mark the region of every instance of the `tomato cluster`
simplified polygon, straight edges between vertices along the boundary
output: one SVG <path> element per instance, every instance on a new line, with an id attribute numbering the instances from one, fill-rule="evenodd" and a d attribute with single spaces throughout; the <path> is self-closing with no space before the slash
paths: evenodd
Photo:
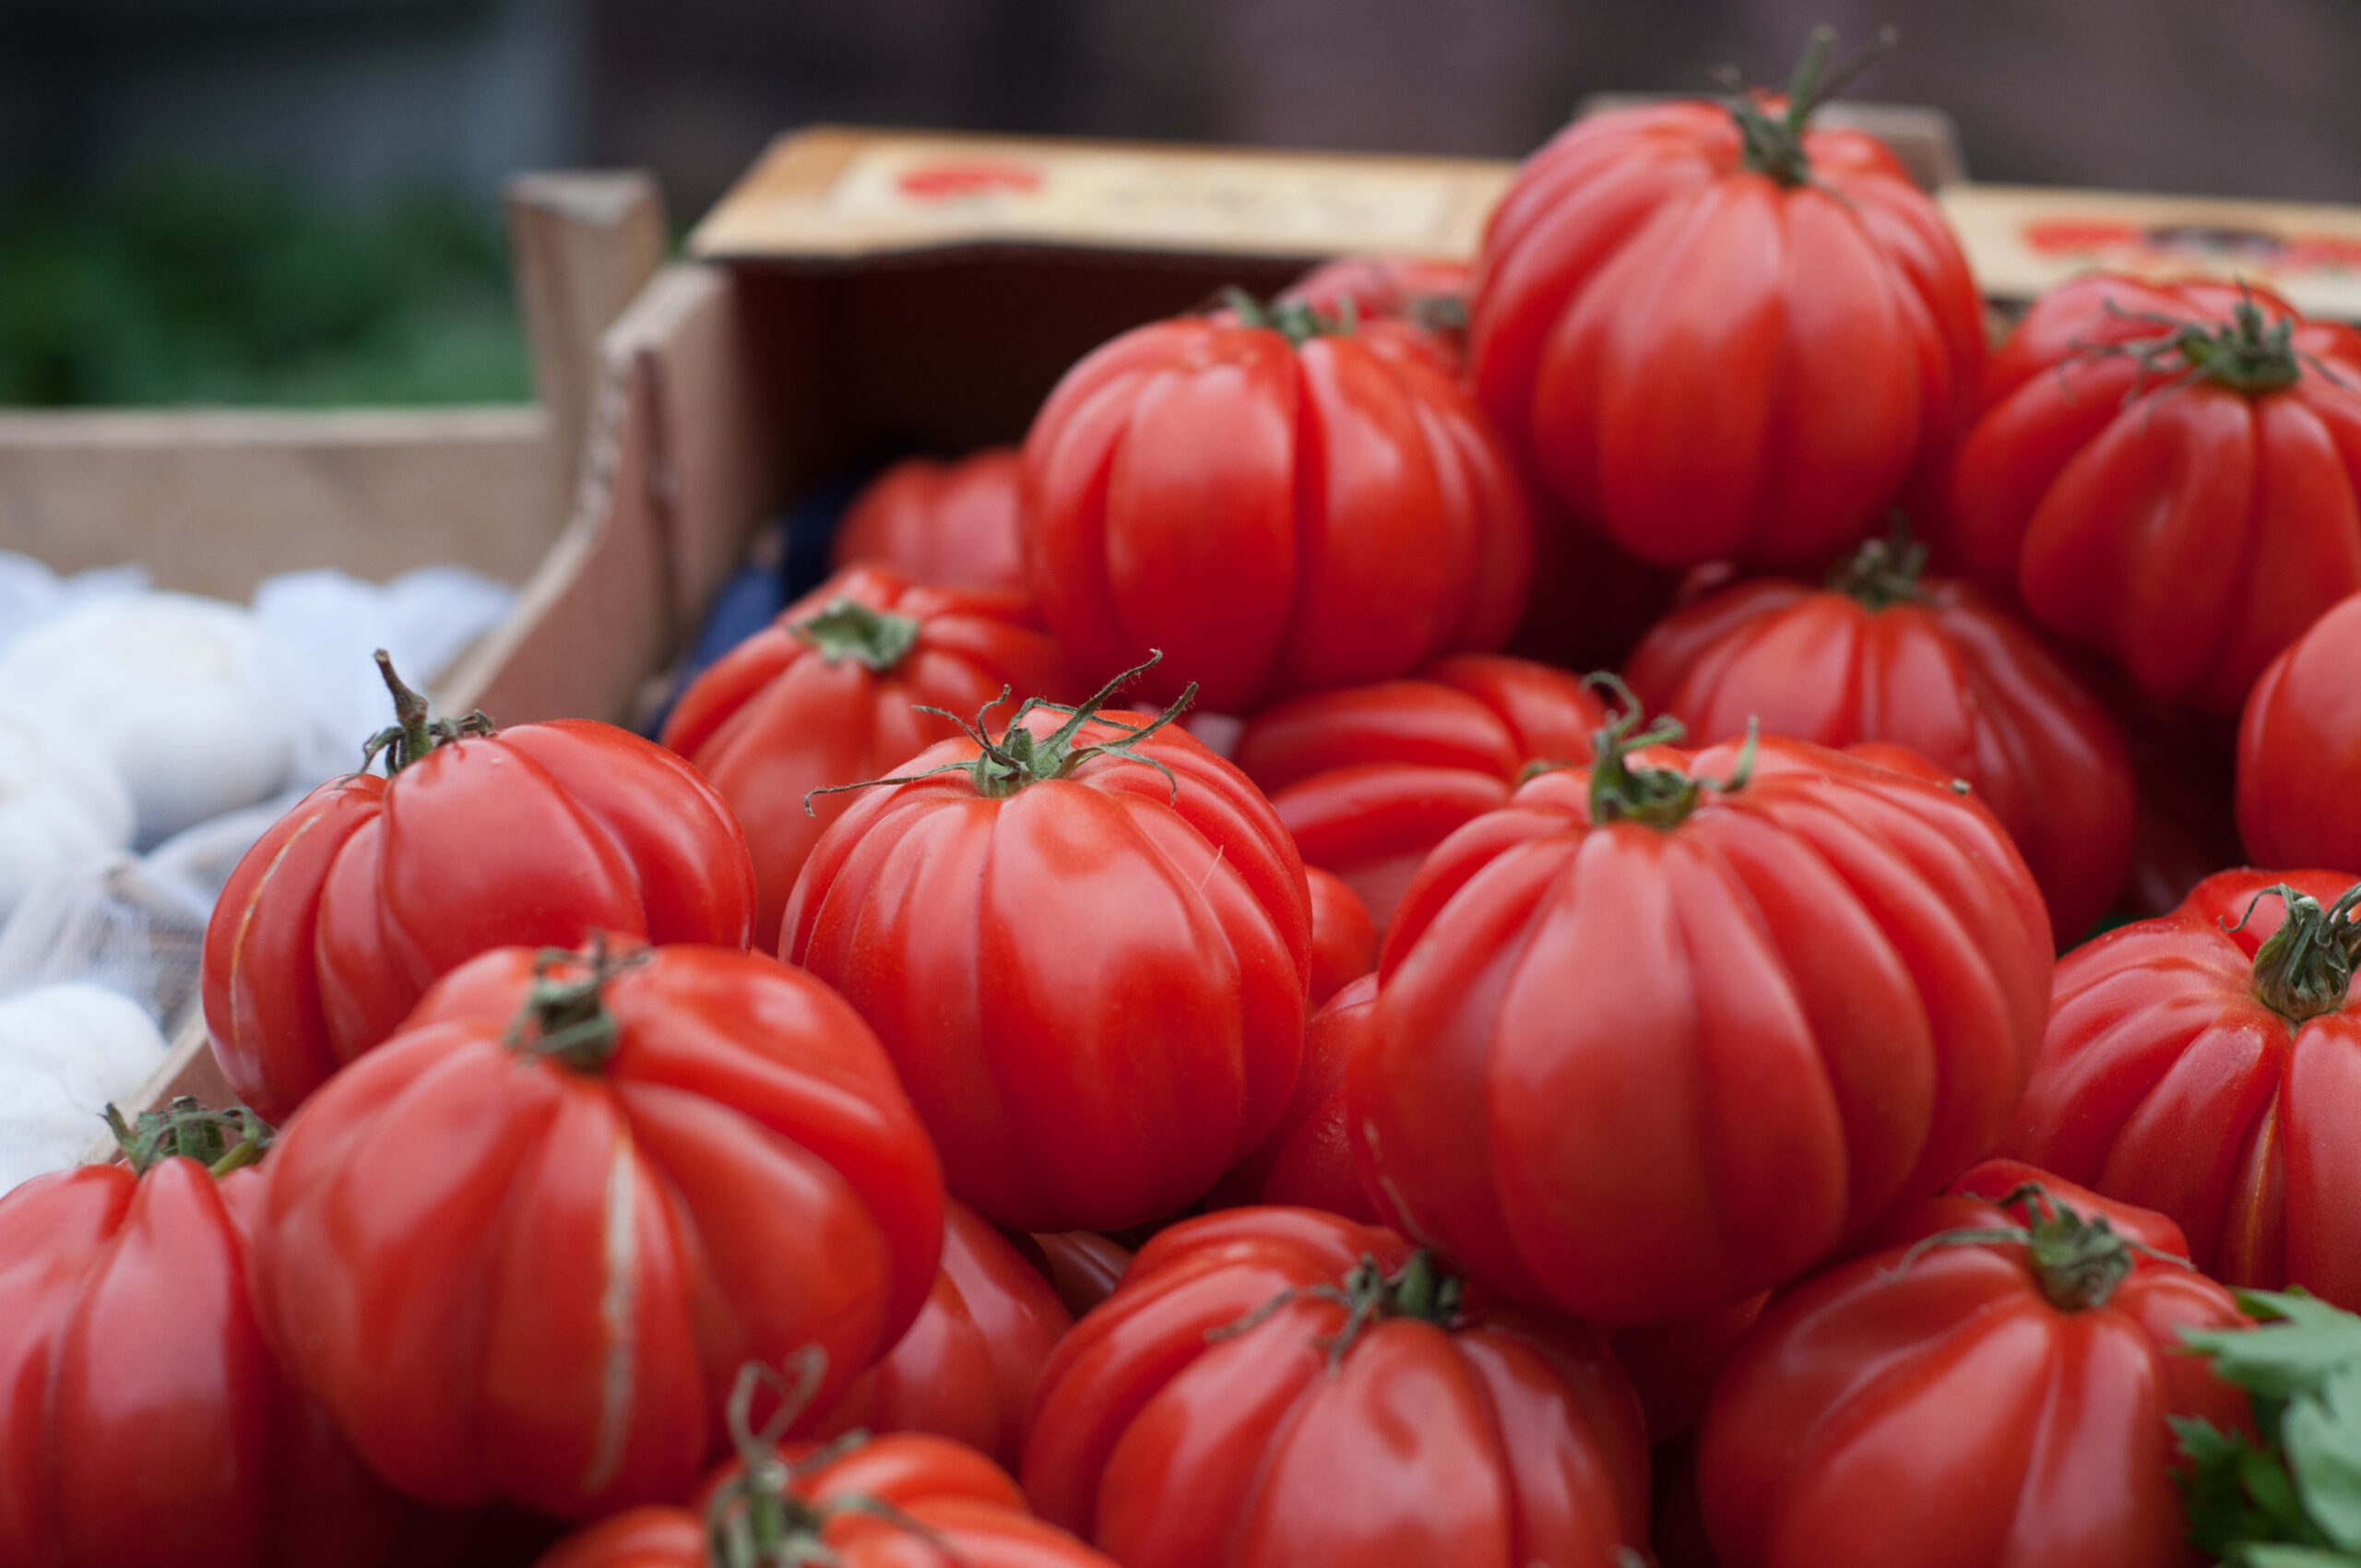
<path id="1" fill-rule="evenodd" d="M 2361 340 L 2254 290 L 2088 279 L 2037 303 L 1987 362 L 1981 308 L 1943 217 L 1872 138 L 1807 124 L 1831 82 L 1820 43 L 1788 95 L 1622 109 L 1580 121 L 1525 164 L 1471 270 L 1370 258 L 1118 338 L 1074 367 L 1016 451 L 891 471 L 853 509 L 832 577 L 691 683 L 656 744 L 599 724 L 433 720 L 396 678 L 385 766 L 324 785 L 267 835 L 228 885 L 205 951 L 205 1015 L 229 1080 L 274 1121 L 180 1104 L 118 1126 L 127 1164 L 42 1177 L 0 1202 L 0 1562 L 87 1568 L 149 1561 L 380 1564 L 546 1553 L 547 1568 L 1355 1564 L 2146 1567 L 2269 1546 L 2355 1552 L 2361 1365 L 2323 1352 L 2361 1292 Z M 2261 870 L 2153 855 L 2155 818 L 2183 848 L 2242 837 Z M 1501 650 L 1603 649 L 1590 674 Z"/>

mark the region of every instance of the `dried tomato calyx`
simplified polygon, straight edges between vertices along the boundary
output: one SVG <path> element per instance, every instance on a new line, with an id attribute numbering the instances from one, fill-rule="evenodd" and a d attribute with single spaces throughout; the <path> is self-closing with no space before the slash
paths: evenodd
<path id="1" fill-rule="evenodd" d="M 1802 142 L 1811 114 L 1895 46 L 1898 36 L 1891 27 L 1882 29 L 1871 44 L 1831 69 L 1828 61 L 1836 39 L 1833 30 L 1824 24 L 1814 28 L 1785 96 L 1784 108 L 1776 114 L 1771 112 L 1776 100 L 1745 89 L 1734 65 L 1720 74 L 1732 94 L 1726 104 L 1741 134 L 1741 168 L 1768 176 L 1785 187 L 1809 184 L 1812 171 Z"/>
<path id="2" fill-rule="evenodd" d="M 1898 510 L 1892 514 L 1891 534 L 1885 538 L 1871 537 L 1831 573 L 1827 585 L 1831 590 L 1850 596 L 1873 612 L 1897 604 L 1923 601 L 1926 596 L 1920 581 L 1928 557 L 1927 546 L 1912 537 L 1905 516 Z"/>
<path id="3" fill-rule="evenodd" d="M 1917 1241 L 1904 1253 L 1892 1272 L 1903 1273 L 1928 1252 L 1940 1247 L 1971 1245 L 2021 1245 L 2045 1299 L 2063 1312 L 2084 1311 L 2105 1306 L 2142 1255 L 2189 1268 L 2188 1259 L 2153 1248 L 2117 1232 L 2106 1216 L 2084 1217 L 2062 1204 L 2037 1182 L 2026 1182 L 1999 1199 L 1994 1206 L 2019 1209 L 2025 1223 L 2016 1227 L 1967 1228 L 1941 1232 Z"/>
<path id="4" fill-rule="evenodd" d="M 1383 1271 L 1373 1254 L 1365 1253 L 1339 1284 L 1302 1286 L 1281 1291 L 1243 1318 L 1207 1332 L 1208 1340 L 1229 1339 L 1257 1327 L 1293 1301 L 1309 1299 L 1331 1301 L 1346 1309 L 1346 1320 L 1335 1334 L 1313 1341 L 1323 1350 L 1330 1374 L 1336 1372 L 1355 1342 L 1370 1323 L 1406 1317 L 1446 1326 L 1457 1321 L 1464 1305 L 1465 1282 L 1448 1272 L 1430 1249 L 1418 1248 L 1391 1275 Z"/>
<path id="5" fill-rule="evenodd" d="M 1686 731 L 1679 719 L 1664 715 L 1643 729 L 1638 729 L 1643 709 L 1638 698 L 1619 677 L 1609 671 L 1596 671 L 1584 678 L 1584 684 L 1608 694 L 1612 703 L 1605 724 L 1594 733 L 1589 797 L 1590 817 L 1596 826 L 1628 819 L 1667 830 L 1684 821 L 1703 802 L 1707 786 L 1726 794 L 1742 789 L 1751 778 L 1758 742 L 1757 725 L 1750 719 L 1746 741 L 1728 780 L 1703 779 L 1678 770 L 1632 764 L 1627 754 L 1647 746 L 1678 742 Z"/>
<path id="6" fill-rule="evenodd" d="M 404 684 L 396 672 L 386 650 L 379 648 L 374 658 L 395 705 L 396 723 L 374 735 L 364 743 L 363 772 L 383 754 L 390 778 L 442 744 L 469 736 L 488 736 L 495 732 L 490 719 L 479 710 L 457 719 L 430 719 L 427 697 Z"/>
<path id="7" fill-rule="evenodd" d="M 2269 319 L 2242 283 L 2240 298 L 2226 323 L 2213 324 L 2187 320 L 2163 313 L 2126 312 L 2108 301 L 2108 315 L 2157 327 L 2155 335 L 2121 341 L 2077 345 L 2077 353 L 2133 359 L 2142 375 L 2126 395 L 2127 401 L 2142 393 L 2152 375 L 2162 382 L 2162 391 L 2206 380 L 2245 394 L 2258 395 L 2292 387 L 2301 380 L 2307 355 L 2294 346 L 2294 317 Z M 2340 379 L 2315 360 L 2314 365 L 2331 380 Z"/>
<path id="8" fill-rule="evenodd" d="M 141 1112 L 135 1122 L 127 1123 L 117 1107 L 110 1102 L 101 1113 L 133 1172 L 142 1174 L 165 1158 L 179 1157 L 196 1160 L 217 1177 L 257 1162 L 276 1136 L 275 1130 L 243 1104 L 218 1110 L 207 1107 L 192 1097 L 179 1096 L 163 1110 Z"/>
<path id="9" fill-rule="evenodd" d="M 646 961 L 650 949 L 634 944 L 619 953 L 611 949 L 606 932 L 599 932 L 582 952 L 547 947 L 536 955 L 531 985 L 525 1002 L 503 1038 L 508 1048 L 551 1057 L 581 1073 L 597 1072 L 617 1049 L 618 1024 L 604 1004 L 604 988 L 620 974 Z"/>
<path id="10" fill-rule="evenodd" d="M 1276 331 L 1297 348 L 1320 336 L 1347 336 L 1358 327 L 1357 313 L 1349 298 L 1336 313 L 1324 312 L 1308 301 L 1280 300 L 1264 304 L 1245 291 L 1233 286 L 1223 289 L 1220 296 L 1225 306 L 1236 315 L 1241 327 Z"/>
<path id="11" fill-rule="evenodd" d="M 2341 1009 L 2346 1001 L 2361 941 L 2361 924 L 2355 918 L 2356 906 L 2361 906 L 2361 883 L 2346 890 L 2329 907 L 2283 883 L 2257 893 L 2233 932 L 2243 928 L 2263 897 L 2275 896 L 2282 899 L 2286 914 L 2279 929 L 2257 949 L 2252 969 L 2256 996 L 2265 1006 L 2295 1024 Z"/>
<path id="12" fill-rule="evenodd" d="M 836 664 L 851 658 L 872 671 L 882 673 L 894 670 L 908 656 L 918 637 L 921 624 L 917 618 L 874 608 L 846 596 L 831 600 L 819 612 L 788 627 L 790 634 L 815 649 L 825 663 Z"/>

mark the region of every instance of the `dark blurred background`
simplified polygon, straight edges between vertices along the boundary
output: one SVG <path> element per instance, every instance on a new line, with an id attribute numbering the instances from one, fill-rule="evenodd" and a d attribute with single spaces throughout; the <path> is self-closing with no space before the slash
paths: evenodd
<path id="1" fill-rule="evenodd" d="M 2361 200 L 2361 0 L 0 0 L 0 404 L 456 401 L 526 397 L 529 376 L 506 285 L 497 212 L 501 179 L 517 168 L 632 164 L 655 170 L 681 222 L 705 209 L 776 131 L 813 120 L 1513 157 L 1544 139 L 1589 91 L 1706 89 L 1722 62 L 1780 80 L 1814 20 L 1859 40 L 1892 20 L 1904 42 L 1857 96 L 1941 105 L 1955 117 L 1976 179 L 2335 201 Z"/>

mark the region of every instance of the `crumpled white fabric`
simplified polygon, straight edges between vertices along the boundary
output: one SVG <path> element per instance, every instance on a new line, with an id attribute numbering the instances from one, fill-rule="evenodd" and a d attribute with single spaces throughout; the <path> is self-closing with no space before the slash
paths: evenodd
<path id="1" fill-rule="evenodd" d="M 148 591 L 153 584 L 147 568 L 136 564 L 88 570 L 64 577 L 41 562 L 19 552 L 0 551 L 0 655 L 25 632 L 72 605 L 85 600 Z"/>

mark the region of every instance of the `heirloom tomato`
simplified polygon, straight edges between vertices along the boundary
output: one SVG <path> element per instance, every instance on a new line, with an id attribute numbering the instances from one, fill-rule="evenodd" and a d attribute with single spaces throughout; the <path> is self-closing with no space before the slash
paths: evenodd
<path id="1" fill-rule="evenodd" d="M 2361 999 L 2348 998 L 2355 946 L 2361 945 L 2361 889 L 2346 873 L 2236 871 L 2207 878 L 2173 914 L 2110 931 L 2060 959 L 2046 1036 L 2005 1151 L 2113 1198 L 2160 1211 L 2180 1225 L 2198 1267 L 2229 1283 L 2271 1290 L 2296 1284 L 2346 1309 L 2361 1308 Z"/>
<path id="2" fill-rule="evenodd" d="M 1307 863 L 1335 873 L 1358 894 L 1382 929 L 1425 856 L 1461 825 L 1499 805 L 1536 768 L 1588 761 L 1592 736 L 1606 716 L 1601 703 L 1576 675 L 1531 661 L 1497 656 L 1464 655 L 1439 661 L 1418 676 L 1302 696 L 1270 709 L 1246 726 L 1233 754 L 1239 766 L 1270 798 Z"/>
<path id="3" fill-rule="evenodd" d="M 478 956 L 429 991 L 398 1036 L 329 1080 L 283 1132 L 256 1240 L 255 1272 L 263 1316 L 295 1372 L 381 1475 L 408 1493 L 446 1506 L 500 1498 L 569 1519 L 682 1494 L 699 1473 L 739 1368 L 813 1344 L 826 1353 L 820 1409 L 898 1339 L 928 1298 L 943 1241 L 943 1192 L 934 1155 L 873 1034 L 819 981 L 761 956 L 693 945 L 614 950 L 598 944 L 585 956 L 507 947 Z"/>
<path id="4" fill-rule="evenodd" d="M 1349 981 L 1375 970 L 1378 949 L 1378 934 L 1366 905 L 1349 885 L 1325 870 L 1305 867 L 1311 912 L 1311 965 L 1308 1001 L 1315 1008 L 1323 1005 Z"/>
<path id="5" fill-rule="evenodd" d="M 881 776 L 935 742 L 958 734 L 957 721 L 924 708 L 967 714 L 1009 688 L 1021 696 L 1071 696 L 1064 662 L 1026 601 L 1007 590 L 914 586 L 891 567 L 860 564 L 839 573 L 704 671 L 685 691 L 663 729 L 662 743 L 691 761 L 724 797 L 747 838 L 758 897 L 754 945 L 775 951 L 785 901 L 818 835 L 848 803 L 845 795 L 811 792 Z"/>
<path id="6" fill-rule="evenodd" d="M 1668 101 L 1601 112 L 1580 119 L 1526 160 L 1492 216 L 1479 254 L 1470 312 L 1470 372 L 1478 398 L 1574 520 L 1647 561 L 1680 567 L 1727 557 L 1776 564 L 1817 560 L 1863 536 L 1907 485 L 1932 482 L 1970 412 L 1985 352 L 1981 304 L 1965 261 L 1940 210 L 1881 143 L 1860 130 L 1808 130 L 1809 114 L 1842 81 L 1824 76 L 1826 35 L 1817 37 L 1786 100 L 1743 94 L 1726 103 Z"/>
<path id="7" fill-rule="evenodd" d="M 385 755 L 387 774 L 351 774 L 316 788 L 260 838 L 235 867 L 212 910 L 202 955 L 202 1006 L 217 1056 L 231 1088 L 268 1118 L 279 1121 L 340 1066 L 388 1037 L 433 981 L 479 953 L 510 944 L 573 945 L 603 930 L 665 943 L 747 945 L 755 914 L 754 885 L 744 840 L 719 794 L 682 758 L 627 731 L 597 721 L 563 719 L 493 731 L 481 715 L 430 722 L 425 699 L 400 683 L 381 651 L 379 667 L 394 696 L 397 724 L 369 742 L 368 756 Z"/>
<path id="8" fill-rule="evenodd" d="M 1842 1264 L 1776 1296 L 1725 1366 L 1699 1435 L 1698 1482 L 1705 1525 L 1724 1568 L 2156 1568 L 2197 1562 L 2174 1481 L 2174 1419 L 2199 1418 L 2250 1432 L 2245 1396 L 2186 1350 L 2181 1333 L 2244 1324 L 2231 1292 L 2176 1259 L 2144 1253 L 2108 1224 L 2035 1187 L 2003 1204 L 1964 1195 L 1928 1200 L 1885 1250 Z"/>
<path id="9" fill-rule="evenodd" d="M 1467 291 L 1471 268 L 1465 262 L 1391 255 L 1348 255 L 1313 267 L 1278 296 L 1277 303 L 1301 303 L 1332 318 L 1343 319 L 1348 310 L 1354 321 L 1399 320 L 1419 329 L 1437 369 L 1456 379 L 1465 362 Z"/>
<path id="10" fill-rule="evenodd" d="M 1021 1478 L 1037 1510 L 1093 1540 L 1127 1568 L 1335 1568 L 1450 1563 L 1454 1568 L 1619 1568 L 1644 1542 L 1648 1503 L 1646 1439 L 1637 1398 L 1597 1336 L 1581 1324 L 1490 1301 L 1396 1233 L 1310 1210 L 1275 1207 L 1224 1211 L 1170 1227 L 1148 1242 L 1109 1302 L 1082 1321 L 1055 1351 L 1035 1397 Z"/>
<path id="11" fill-rule="evenodd" d="M 2274 295 L 2225 283 L 2154 284 L 2100 274 L 2073 279 L 2036 302 L 1996 357 L 1986 378 L 1983 414 L 1960 453 L 1950 497 L 1953 547 L 1970 572 L 2021 599 L 2035 618 L 2061 636 L 2102 650 L 2151 698 L 2235 715 L 2262 668 L 2319 614 L 2361 586 L 2361 335 L 2343 326 L 2304 321 Z"/>
<path id="12" fill-rule="evenodd" d="M 1311 942 L 1307 882 L 1287 830 L 1246 777 L 1160 716 L 1096 711 L 1112 686 L 1079 710 L 1028 700 L 995 739 L 982 715 L 965 739 L 932 747 L 858 800 L 819 840 L 790 898 L 783 928 L 784 956 L 839 989 L 882 1037 L 941 1152 L 951 1191 L 997 1223 L 1023 1229 L 1110 1229 L 1159 1219 L 1198 1198 L 1277 1123 L 1296 1081 L 1304 1025 Z"/>
<path id="13" fill-rule="evenodd" d="M 1377 976 L 1370 972 L 1348 983 L 1312 1016 L 1306 1028 L 1302 1063 L 1294 1094 L 1276 1128 L 1222 1179 L 1208 1199 L 1216 1206 L 1269 1204 L 1315 1208 L 1367 1223 L 1379 1223 L 1376 1208 L 1362 1191 L 1346 1123 L 1345 1077 L 1350 1055 L 1371 1033 L 1376 1011 Z"/>
<path id="14" fill-rule="evenodd" d="M 1036 1380 L 1052 1348 L 1074 1321 L 1055 1288 L 998 1229 L 954 1199 L 946 1205 L 942 1262 L 932 1289 L 914 1323 L 885 1357 L 861 1374 L 812 1431 L 819 1438 L 853 1431 L 928 1432 L 954 1439 L 1007 1466 L 1016 1463 L 1022 1420 Z"/>
<path id="15" fill-rule="evenodd" d="M 1738 738 L 1756 720 L 1768 732 L 1839 747 L 1865 742 L 1900 742 L 1969 786 L 2009 832 L 2047 899 L 2053 931 L 2071 940 L 2106 912 L 2129 864 L 2135 806 L 2132 777 L 2122 739 L 2099 702 L 2033 634 L 1967 584 L 1923 573 L 1925 547 L 1901 540 L 1867 541 L 1821 590 L 1794 580 L 1762 579 L 1734 586 L 1672 613 L 1640 644 L 1626 675 L 1643 703 L 1678 718 L 1701 742 Z"/>
<path id="16" fill-rule="evenodd" d="M 1466 393 L 1426 359 L 1415 328 L 1383 319 L 1351 327 L 1304 305 L 1254 308 L 1150 324 L 1110 341 L 1069 371 L 1038 415 L 1026 445 L 1026 545 L 1032 583 L 1048 624 L 1085 678 L 1103 679 L 1158 647 L 1169 656 L 1143 690 L 1161 701 L 1193 681 L 1214 710 L 1241 714 L 1296 693 L 1390 678 L 1453 650 L 1498 647 L 1525 610 L 1532 543 L 1526 506 L 1504 450 Z"/>
<path id="17" fill-rule="evenodd" d="M 1029 594 L 1018 523 L 1021 458 L 1016 448 L 990 448 L 950 464 L 925 457 L 909 458 L 891 466 L 865 487 L 847 508 L 833 543 L 832 559 L 836 569 L 865 564 L 883 564 L 915 583 Z"/>
<path id="18" fill-rule="evenodd" d="M 1674 723 L 1634 735 L 1635 703 L 1599 731 L 1591 766 L 1546 772 L 1439 846 L 1413 882 L 1385 940 L 1375 1038 L 1348 1069 L 1349 1122 L 1365 1188 L 1396 1227 L 1447 1253 L 1489 1287 L 1611 1324 L 1701 1311 L 1789 1279 L 1987 1151 L 2005 1130 L 2039 1041 L 2052 965 L 2049 923 L 2023 860 L 1987 810 L 1940 784 L 1805 742 L 1768 738 L 1688 754 L 1648 744 L 1679 733 Z"/>
<path id="19" fill-rule="evenodd" d="M 2361 873 L 2361 594 L 2331 610 L 2283 652 L 2259 680 L 2246 704 L 2238 738 L 2236 778 L 2236 821 L 2248 853 L 2256 864 L 2323 865 Z"/>
<path id="20" fill-rule="evenodd" d="M 0 1199 L 0 1562 L 28 1568 L 142 1568 L 164 1560 L 196 1568 L 374 1568 L 390 1551 L 395 1503 L 310 1402 L 282 1376 L 257 1321 L 247 1286 L 248 1240 L 265 1178 L 249 1165 L 267 1134 L 249 1117 L 210 1113 L 179 1101 L 167 1112 L 144 1115 L 136 1133 L 116 1122 L 129 1162 L 39 1175 Z"/>

